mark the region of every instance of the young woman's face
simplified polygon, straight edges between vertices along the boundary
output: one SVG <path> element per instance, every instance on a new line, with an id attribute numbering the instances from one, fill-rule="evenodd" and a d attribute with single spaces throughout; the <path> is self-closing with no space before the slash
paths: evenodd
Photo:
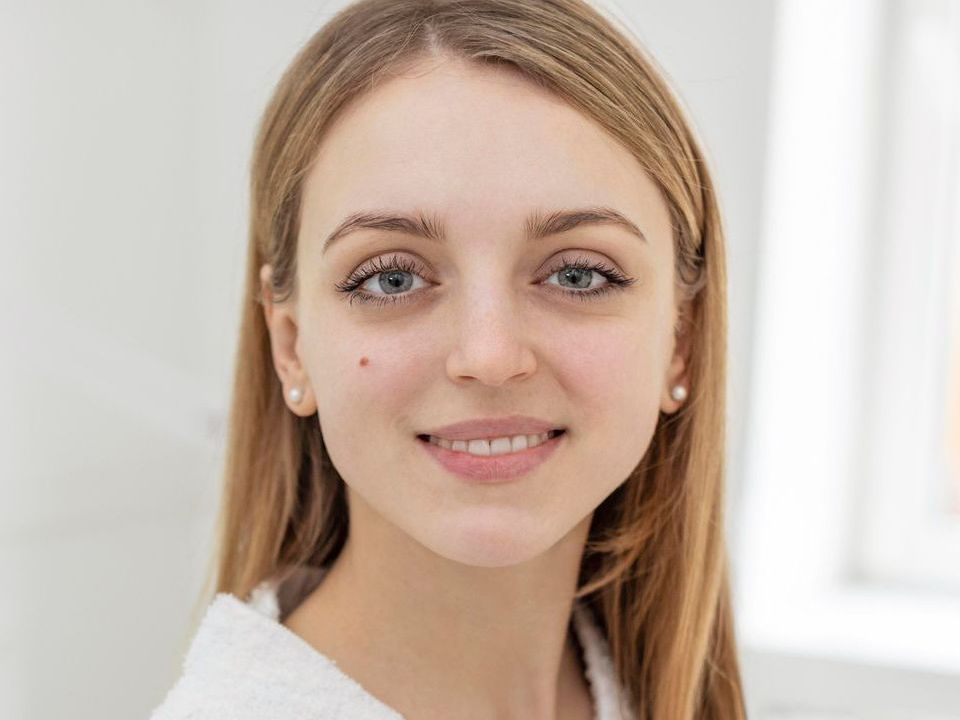
<path id="1" fill-rule="evenodd" d="M 670 219 L 664 200 L 634 158 L 599 127 L 560 100 L 503 71 L 448 61 L 397 77 L 351 105 L 328 132 L 305 182 L 297 258 L 298 297 L 271 320 L 275 359 L 286 388 L 303 387 L 306 400 L 289 407 L 300 415 L 317 412 L 326 448 L 348 486 L 351 502 L 363 502 L 375 516 L 445 558 L 480 566 L 503 566 L 528 560 L 550 548 L 589 516 L 628 476 L 647 450 L 660 412 L 678 408 L 668 391 L 683 373 L 682 360 L 674 357 L 675 287 Z M 567 431 L 546 461 L 519 479 L 500 483 L 470 482 L 437 463 L 417 435 L 462 420 L 517 414 L 537 417 Z M 613 208 L 637 226 L 643 238 L 615 223 L 586 223 L 536 239 L 527 239 L 527 217 L 583 208 Z M 326 238 L 349 216 L 368 212 L 429 217 L 442 227 L 443 242 L 405 231 L 360 227 L 325 247 Z M 290 329 L 286 345 L 276 329 L 284 312 Z M 635 282 L 619 287 L 599 269 Z"/>

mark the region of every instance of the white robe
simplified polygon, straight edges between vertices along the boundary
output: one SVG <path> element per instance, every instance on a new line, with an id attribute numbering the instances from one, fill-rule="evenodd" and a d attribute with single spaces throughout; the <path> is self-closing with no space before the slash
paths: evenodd
<path id="1" fill-rule="evenodd" d="M 262 582 L 245 602 L 230 594 L 220 593 L 212 600 L 186 654 L 181 675 L 151 715 L 149 720 L 404 720 L 404 716 L 366 691 L 357 681 L 342 671 L 335 663 L 281 623 L 276 582 L 269 580 Z M 618 712 L 619 699 L 627 697 L 615 681 L 609 647 L 589 610 L 577 600 L 573 609 L 573 626 L 583 652 L 583 660 L 596 714 L 594 720 L 634 720 L 633 709 L 627 706 L 622 717 Z"/>

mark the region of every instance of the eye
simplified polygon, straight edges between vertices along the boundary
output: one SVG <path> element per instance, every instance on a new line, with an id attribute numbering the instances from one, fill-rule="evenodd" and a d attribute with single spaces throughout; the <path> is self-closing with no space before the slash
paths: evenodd
<path id="1" fill-rule="evenodd" d="M 419 293 L 408 291 L 413 283 L 406 280 L 404 276 L 424 274 L 425 270 L 419 263 L 400 255 L 395 255 L 387 259 L 379 258 L 359 268 L 343 281 L 334 286 L 352 303 L 374 303 L 378 306 L 407 302 Z M 546 279 L 558 275 L 558 292 L 586 301 L 616 290 L 623 290 L 638 281 L 634 278 L 627 277 L 618 270 L 601 262 L 592 261 L 583 257 L 571 259 L 561 256 L 551 267 Z M 377 278 L 376 286 L 385 291 L 383 295 L 363 286 L 372 278 Z M 593 280 L 604 278 L 607 283 L 592 287 Z M 559 283 L 572 283 L 572 289 Z"/>
<path id="2" fill-rule="evenodd" d="M 559 282 L 571 282 L 574 288 L 582 288 L 571 290 L 564 286 L 560 285 L 560 291 L 569 296 L 575 296 L 583 301 L 600 296 L 615 290 L 622 290 L 633 284 L 638 280 L 626 276 L 616 269 L 601 262 L 593 261 L 583 257 L 572 259 L 562 256 L 552 267 L 548 279 L 556 273 Z M 606 279 L 606 283 L 599 286 L 591 287 L 592 282 L 601 278 Z"/>
<path id="3" fill-rule="evenodd" d="M 360 303 L 372 302 L 378 305 L 406 302 L 410 294 L 398 294 L 409 289 L 412 284 L 405 281 L 404 275 L 421 275 L 426 271 L 419 263 L 400 255 L 395 255 L 386 260 L 380 257 L 354 271 L 343 281 L 334 285 L 338 291 L 344 293 L 351 305 L 356 301 Z M 380 295 L 363 288 L 367 280 L 377 278 L 378 285 L 390 292 Z"/>

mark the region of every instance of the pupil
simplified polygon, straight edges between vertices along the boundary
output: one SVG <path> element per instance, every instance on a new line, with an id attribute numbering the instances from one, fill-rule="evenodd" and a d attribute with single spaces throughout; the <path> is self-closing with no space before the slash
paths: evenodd
<path id="1" fill-rule="evenodd" d="M 590 274 L 592 270 L 584 268 L 572 268 L 565 271 L 562 275 L 569 279 L 573 276 L 573 281 L 577 288 L 581 288 L 588 287 L 590 283 Z M 584 280 L 587 282 L 577 282 L 578 275 L 580 280 Z"/>

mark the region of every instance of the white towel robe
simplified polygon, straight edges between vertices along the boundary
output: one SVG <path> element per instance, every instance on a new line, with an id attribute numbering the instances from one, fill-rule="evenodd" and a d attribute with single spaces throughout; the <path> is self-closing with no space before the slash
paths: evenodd
<path id="1" fill-rule="evenodd" d="M 212 600 L 186 654 L 181 675 L 151 715 L 149 720 L 404 720 L 404 716 L 366 691 L 358 682 L 338 668 L 335 661 L 322 654 L 281 623 L 275 582 L 266 580 L 255 589 L 246 603 L 229 593 L 220 593 Z M 609 647 L 589 610 L 577 600 L 573 609 L 574 628 L 584 654 L 584 663 L 596 713 L 595 720 L 634 720 L 633 708 L 626 705 L 622 717 L 617 708 L 625 694 L 615 680 Z"/>

